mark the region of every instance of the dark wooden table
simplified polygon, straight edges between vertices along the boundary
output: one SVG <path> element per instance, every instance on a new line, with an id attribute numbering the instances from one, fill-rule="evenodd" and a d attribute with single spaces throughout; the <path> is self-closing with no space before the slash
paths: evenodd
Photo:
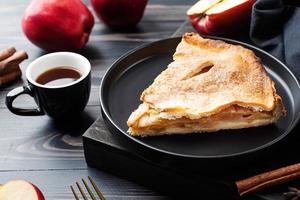
<path id="1" fill-rule="evenodd" d="M 30 58 L 21 64 L 23 75 L 22 79 L 0 90 L 0 183 L 4 183 L 12 179 L 26 179 L 39 186 L 47 199 L 73 199 L 69 186 L 84 177 L 91 175 L 98 183 L 107 199 L 168 199 L 149 189 L 101 171 L 89 168 L 86 164 L 83 153 L 82 140 L 81 136 L 88 127 L 101 115 L 98 95 L 99 85 L 103 74 L 116 59 L 128 51 L 142 44 L 171 36 L 186 19 L 185 12 L 195 1 L 167 0 L 150 0 L 147 6 L 143 20 L 133 32 L 116 32 L 108 29 L 97 18 L 89 41 L 85 48 L 79 52 L 90 60 L 92 67 L 92 86 L 90 98 L 87 106 L 79 123 L 71 125 L 57 124 L 46 116 L 38 117 L 24 117 L 15 115 L 9 112 L 5 105 L 5 96 L 9 90 L 26 83 L 24 73 L 28 64 L 33 60 L 47 52 L 40 49 L 29 42 L 21 30 L 21 17 L 30 1 L 9 0 L 11 1 L 0 1 L 0 49 L 14 45 L 18 50 L 26 50 Z M 30 97 L 22 96 L 17 99 L 16 105 L 30 107 L 35 106 L 34 102 Z"/>

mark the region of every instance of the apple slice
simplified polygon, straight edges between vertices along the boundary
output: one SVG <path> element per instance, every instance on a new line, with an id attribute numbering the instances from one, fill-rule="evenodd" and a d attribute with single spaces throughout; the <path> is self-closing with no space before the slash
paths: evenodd
<path id="1" fill-rule="evenodd" d="M 223 0 L 201 0 L 199 1 L 195 4 L 187 11 L 187 15 L 189 16 L 203 14 L 204 12 L 218 3 L 222 1 Z"/>
<path id="2" fill-rule="evenodd" d="M 23 180 L 13 180 L 3 185 L 2 186 L 0 192 L 0 200 L 45 200 L 44 196 L 43 195 L 39 189 L 34 185 L 33 184 Z"/>
<path id="3" fill-rule="evenodd" d="M 191 22 L 195 29 L 204 34 L 213 35 L 225 35 L 241 29 L 247 26 L 249 22 L 251 15 L 252 6 L 256 0 L 224 0 L 214 5 L 208 9 L 201 15 L 189 15 Z M 196 11 L 193 12 L 196 13 Z"/>

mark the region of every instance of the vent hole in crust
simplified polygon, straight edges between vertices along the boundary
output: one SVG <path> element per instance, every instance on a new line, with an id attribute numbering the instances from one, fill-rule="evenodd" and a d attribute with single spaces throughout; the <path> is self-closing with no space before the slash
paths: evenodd
<path id="1" fill-rule="evenodd" d="M 209 63 L 205 63 L 206 66 L 202 68 L 200 66 L 199 69 L 194 71 L 188 75 L 182 80 L 186 80 L 200 75 L 206 73 L 211 70 L 214 66 L 214 64 L 210 62 Z"/>
<path id="2" fill-rule="evenodd" d="M 210 65 L 212 66 L 207 66 L 205 67 L 199 72 L 193 75 L 194 76 L 196 76 L 207 72 L 215 65 Z"/>
<path id="3" fill-rule="evenodd" d="M 247 118 L 253 115 L 249 114 L 245 114 L 247 115 L 242 115 L 243 118 Z"/>

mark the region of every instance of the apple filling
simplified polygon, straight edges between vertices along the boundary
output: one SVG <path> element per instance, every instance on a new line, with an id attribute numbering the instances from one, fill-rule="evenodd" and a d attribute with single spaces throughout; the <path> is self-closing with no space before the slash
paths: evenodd
<path id="1" fill-rule="evenodd" d="M 174 117 L 166 118 L 161 118 L 157 112 L 151 109 L 142 115 L 137 122 L 130 127 L 130 131 L 132 135 L 136 135 L 141 132 L 146 134 L 142 135 L 144 136 L 171 134 L 186 134 L 196 132 L 211 132 L 219 130 L 228 129 L 236 129 L 252 127 L 264 125 L 272 123 L 276 121 L 279 116 L 273 116 L 278 112 L 274 111 L 255 111 L 250 108 L 246 108 L 236 105 L 227 108 L 218 113 L 205 117 L 198 119 L 191 119 L 184 117 L 178 118 Z"/>

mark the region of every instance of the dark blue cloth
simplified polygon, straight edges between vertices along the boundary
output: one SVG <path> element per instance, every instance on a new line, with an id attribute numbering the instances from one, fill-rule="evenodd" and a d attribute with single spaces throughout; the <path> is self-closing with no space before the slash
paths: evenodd
<path id="1" fill-rule="evenodd" d="M 297 7 L 300 3 L 298 0 L 291 1 L 273 0 L 258 0 L 253 6 L 250 29 L 250 37 L 253 43 L 257 46 L 269 52 L 282 61 L 293 71 L 300 81 L 300 8 Z"/>

